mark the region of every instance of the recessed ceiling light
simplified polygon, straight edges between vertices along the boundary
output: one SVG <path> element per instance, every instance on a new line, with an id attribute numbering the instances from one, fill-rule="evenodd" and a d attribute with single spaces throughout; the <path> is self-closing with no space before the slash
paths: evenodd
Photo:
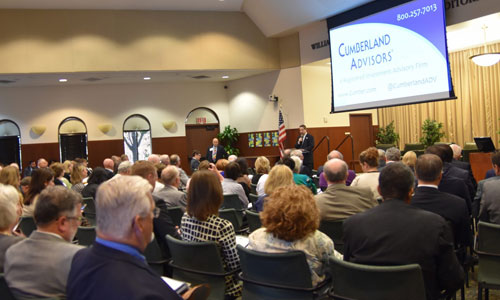
<path id="1" fill-rule="evenodd" d="M 227 79 L 230 77 L 227 75 L 222 76 L 223 79 Z"/>
<path id="2" fill-rule="evenodd" d="M 60 81 L 58 82 L 67 82 L 68 80 L 69 79 L 62 78 L 58 80 Z"/>
<path id="3" fill-rule="evenodd" d="M 151 77 L 145 77 L 142 79 L 147 80 L 151 80 Z"/>

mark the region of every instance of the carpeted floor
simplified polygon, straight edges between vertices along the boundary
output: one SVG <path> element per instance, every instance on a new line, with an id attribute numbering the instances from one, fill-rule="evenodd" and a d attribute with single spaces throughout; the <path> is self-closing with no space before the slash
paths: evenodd
<path id="1" fill-rule="evenodd" d="M 469 272 L 469 288 L 465 288 L 465 299 L 469 300 L 473 300 L 478 299 L 477 280 L 477 266 L 475 266 L 475 273 Z M 500 290 L 490 290 L 489 293 L 489 299 L 492 300 L 500 300 Z M 457 299 L 461 299 L 460 296 L 460 291 L 458 291 L 457 294 Z M 484 290 L 482 299 L 485 299 L 484 294 Z"/>

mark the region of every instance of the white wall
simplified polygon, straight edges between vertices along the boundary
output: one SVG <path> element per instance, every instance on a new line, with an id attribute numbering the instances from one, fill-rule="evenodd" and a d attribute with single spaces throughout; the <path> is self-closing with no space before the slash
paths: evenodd
<path id="1" fill-rule="evenodd" d="M 304 122 L 304 112 L 302 106 L 301 76 L 300 67 L 296 67 L 281 70 L 233 81 L 228 84 L 228 90 L 230 124 L 241 132 L 247 132 L 273 130 L 277 130 L 278 126 L 278 114 L 279 104 L 282 105 L 282 113 L 284 114 L 285 124 L 287 128 L 296 128 Z M 279 98 L 279 103 L 269 102 L 269 95 L 273 94 Z"/>
<path id="2" fill-rule="evenodd" d="M 194 108 L 204 106 L 212 109 L 218 114 L 222 128 L 229 123 L 229 118 L 226 94 L 222 83 L 150 83 L 146 84 L 69 86 L 25 87 L 0 88 L 0 119 L 10 119 L 17 123 L 21 129 L 22 144 L 58 142 L 58 127 L 61 121 L 67 117 L 74 116 L 81 118 L 87 126 L 89 140 L 99 140 L 122 139 L 122 128 L 125 118 L 132 114 L 142 114 L 148 118 L 151 124 L 153 137 L 185 136 L 184 122 L 187 115 Z M 29 131 L 33 125 L 45 125 L 47 129 L 43 135 L 37 136 Z M 98 128 L 98 124 L 110 123 L 113 127 L 111 131 L 104 135 Z M 161 124 L 166 121 L 173 121 L 177 122 L 177 127 L 170 131 L 165 130 Z"/>

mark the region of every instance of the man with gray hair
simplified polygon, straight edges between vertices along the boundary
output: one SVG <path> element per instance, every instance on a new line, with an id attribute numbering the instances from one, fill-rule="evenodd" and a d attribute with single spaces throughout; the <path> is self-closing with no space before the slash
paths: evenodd
<path id="1" fill-rule="evenodd" d="M 16 298 L 39 297 L 64 297 L 66 293 L 66 284 L 73 257 L 82 247 L 71 243 L 81 222 L 81 195 L 73 191 L 60 186 L 49 186 L 41 192 L 35 204 L 34 217 L 37 228 L 28 238 L 12 246 L 7 250 L 5 262 L 5 278 Z"/>
<path id="2" fill-rule="evenodd" d="M 343 160 L 335 158 L 326 162 L 324 166 L 324 173 L 329 187 L 322 193 L 315 196 L 316 202 L 320 211 L 321 220 L 343 220 L 350 216 L 376 206 L 377 202 L 373 200 L 372 190 L 367 187 L 360 187 L 346 186 L 345 182 L 348 176 L 348 166 Z"/>
<path id="3" fill-rule="evenodd" d="M 160 159 L 158 155 L 154 154 L 152 154 L 147 158 L 147 162 L 148 161 L 154 164 L 160 163 Z"/>
<path id="4" fill-rule="evenodd" d="M 160 161 L 160 163 L 161 163 L 168 166 L 170 163 L 170 159 L 168 154 L 164 154 L 159 157 Z"/>
<path id="5" fill-rule="evenodd" d="M 179 188 L 184 190 L 186 187 L 189 178 L 186 173 L 181 167 L 181 160 L 179 156 L 180 155 L 174 154 L 170 156 L 170 164 L 177 167 L 179 173 L 181 184 L 180 182 Z"/>
<path id="6" fill-rule="evenodd" d="M 122 176 L 126 176 L 131 175 L 131 169 L 133 165 L 133 163 L 129 161 L 124 161 L 120 163 L 117 169 L 117 174 L 110 179 L 113 180 L 114 180 Z"/>
<path id="7" fill-rule="evenodd" d="M 178 168 L 175 166 L 171 165 L 162 170 L 161 178 L 165 185 L 162 189 L 157 192 L 154 192 L 153 195 L 157 197 L 162 199 L 166 203 L 167 207 L 171 207 L 180 206 L 184 212 L 186 208 L 187 204 L 187 197 L 186 193 L 179 191 L 178 188 L 180 185 L 180 174 Z"/>
<path id="8" fill-rule="evenodd" d="M 68 279 L 68 299 L 78 300 L 85 299 L 181 299 L 153 270 L 149 268 L 143 254 L 145 249 L 153 237 L 153 219 L 158 216 L 159 212 L 155 207 L 151 193 L 152 188 L 148 181 L 138 176 L 121 176 L 120 178 L 103 183 L 98 190 L 96 197 L 97 223 L 97 237 L 93 247 L 84 249 L 75 255 Z"/>
<path id="9" fill-rule="evenodd" d="M 386 159 L 386 164 L 387 164 L 400 161 L 401 157 L 401 152 L 398 148 L 394 147 L 390 147 L 392 148 L 387 149 L 385 153 Z"/>
<path id="10" fill-rule="evenodd" d="M 318 169 L 317 173 L 319 178 L 319 186 L 323 192 L 324 191 L 325 191 L 328 186 L 328 184 L 324 174 L 323 169 L 324 166 L 319 166 Z M 328 161 L 335 158 L 342 160 L 344 160 L 343 154 L 340 151 L 334 150 L 327 155 L 327 161 Z M 352 170 L 348 170 L 348 177 L 346 181 L 346 186 L 350 186 L 352 182 L 355 178 L 356 177 L 356 173 Z"/>

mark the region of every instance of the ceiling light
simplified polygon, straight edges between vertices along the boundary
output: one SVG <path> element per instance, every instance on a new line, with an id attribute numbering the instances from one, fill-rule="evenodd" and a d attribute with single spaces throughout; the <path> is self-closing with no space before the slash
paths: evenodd
<path id="1" fill-rule="evenodd" d="M 230 77 L 227 75 L 222 76 L 223 79 L 227 79 Z"/>
<path id="2" fill-rule="evenodd" d="M 69 79 L 62 78 L 58 80 L 60 81 L 58 82 L 67 82 L 68 80 Z"/>
<path id="3" fill-rule="evenodd" d="M 151 77 L 145 77 L 142 79 L 147 80 L 151 80 Z"/>
<path id="4" fill-rule="evenodd" d="M 483 24 L 482 28 L 484 33 L 484 53 L 476 55 L 471 56 L 470 59 L 477 65 L 485 67 L 494 65 L 500 61 L 500 53 L 489 53 L 487 52 L 486 39 L 486 32 L 487 26 Z"/>

